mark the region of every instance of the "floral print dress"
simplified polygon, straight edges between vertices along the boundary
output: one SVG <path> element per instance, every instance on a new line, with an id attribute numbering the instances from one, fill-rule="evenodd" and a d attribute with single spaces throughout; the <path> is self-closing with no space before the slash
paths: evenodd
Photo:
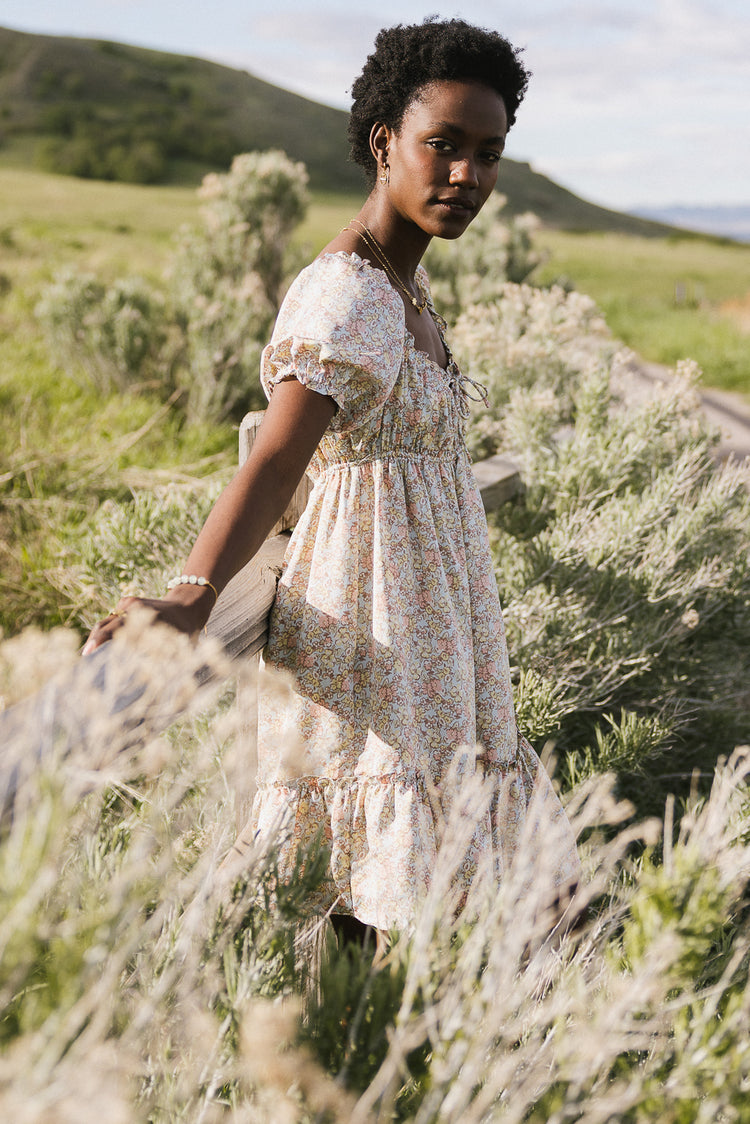
<path id="1" fill-rule="evenodd" d="M 280 841 L 282 866 L 322 828 L 330 850 L 330 866 L 320 905 L 383 929 L 408 927 L 428 886 L 439 840 L 438 809 L 444 780 L 461 746 L 471 766 L 497 777 L 497 797 L 475 831 L 463 874 L 469 879 L 481 852 L 491 850 L 500 875 L 511 861 L 532 800 L 539 832 L 555 823 L 565 845 L 556 847 L 556 883 L 570 883 L 579 872 L 575 843 L 556 795 L 532 748 L 516 729 L 506 644 L 483 507 L 463 438 L 467 398 L 453 359 L 445 370 L 420 351 L 406 328 L 402 301 L 381 270 L 353 254 L 335 253 L 316 259 L 292 284 L 261 362 L 265 393 L 289 376 L 336 401 L 338 409 L 307 470 L 315 483 L 305 511 L 292 536 L 272 615 L 265 662 L 292 671 L 296 685 L 291 706 L 272 692 L 259 698 L 259 785 L 251 819 L 253 833 Z M 291 761 L 284 747 L 301 739 L 303 761 Z M 427 276 L 420 266 L 419 284 L 427 295 Z"/>

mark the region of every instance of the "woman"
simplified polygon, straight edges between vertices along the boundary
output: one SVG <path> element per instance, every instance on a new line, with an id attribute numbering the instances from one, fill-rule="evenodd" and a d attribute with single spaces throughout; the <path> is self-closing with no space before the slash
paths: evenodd
<path id="1" fill-rule="evenodd" d="M 463 440 L 468 390 L 450 354 L 420 261 L 432 238 L 459 238 L 495 187 L 501 153 L 529 78 L 515 50 L 501 37 L 456 20 L 384 29 L 353 88 L 350 136 L 353 157 L 368 175 L 372 189 L 361 211 L 290 286 L 260 372 L 270 403 L 251 457 L 216 503 L 185 564 L 192 582 L 177 580 L 163 600 L 140 599 L 162 619 L 188 634 L 203 628 L 220 590 L 257 550 L 286 506 L 309 462 L 316 486 L 291 540 L 271 622 L 266 661 L 295 673 L 295 706 L 283 710 L 262 699 L 259 727 L 259 787 L 251 824 L 236 846 L 241 851 L 258 832 L 281 840 L 282 861 L 323 828 L 332 853 L 322 905 L 378 929 L 409 926 L 431 877 L 445 776 L 459 746 L 480 746 L 476 764 L 496 780 L 494 804 L 476 828 L 462 874 L 468 882 L 481 855 L 491 853 L 502 877 L 530 813 L 539 830 L 561 832 L 554 880 L 563 888 L 578 877 L 577 852 L 563 813 L 534 752 L 516 728 L 503 626 L 481 501 Z M 289 729 L 302 733 L 305 749 L 304 775 L 289 771 L 279 750 Z M 110 637 L 135 599 L 125 597 L 89 637 L 88 651 Z"/>

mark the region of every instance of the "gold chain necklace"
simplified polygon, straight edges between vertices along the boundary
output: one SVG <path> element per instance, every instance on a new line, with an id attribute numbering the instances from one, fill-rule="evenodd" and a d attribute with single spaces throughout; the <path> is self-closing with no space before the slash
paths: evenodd
<path id="1" fill-rule="evenodd" d="M 359 235 L 375 256 L 386 272 L 390 280 L 403 292 L 420 315 L 427 306 L 427 298 L 423 293 L 421 301 L 411 293 L 388 258 L 383 248 L 368 227 L 359 220 L 353 218 L 344 230 L 352 230 Z"/>

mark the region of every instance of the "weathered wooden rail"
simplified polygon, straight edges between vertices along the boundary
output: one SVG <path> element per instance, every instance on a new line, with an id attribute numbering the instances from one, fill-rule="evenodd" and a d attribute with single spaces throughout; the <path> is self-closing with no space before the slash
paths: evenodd
<path id="1" fill-rule="evenodd" d="M 0 821 L 11 813 L 24 779 L 45 760 L 65 760 L 72 754 L 94 772 L 122 752 L 135 752 L 183 714 L 207 673 L 198 648 L 195 660 L 177 668 L 164 688 L 164 675 L 156 676 L 147 661 L 140 667 L 137 658 L 125 661 L 117 647 L 108 644 L 44 687 L 40 692 L 0 714 Z M 267 641 L 269 616 L 290 533 L 306 503 L 311 486 L 305 476 L 284 515 L 254 558 L 238 573 L 221 594 L 208 622 L 207 635 L 220 641 L 231 659 L 248 659 L 260 651 Z M 486 511 L 494 510 L 518 492 L 521 484 L 516 465 L 498 454 L 473 466 Z M 248 414 L 240 429 L 239 461 L 242 465 L 250 454 L 263 413 Z M 159 689 L 154 691 L 154 679 L 159 679 Z"/>

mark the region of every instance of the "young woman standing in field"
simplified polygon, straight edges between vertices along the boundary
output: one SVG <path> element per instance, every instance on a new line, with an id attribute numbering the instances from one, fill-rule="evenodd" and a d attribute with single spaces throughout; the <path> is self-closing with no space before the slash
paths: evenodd
<path id="1" fill-rule="evenodd" d="M 205 625 L 219 592 L 259 548 L 287 505 L 307 467 L 316 484 L 290 542 L 272 616 L 266 662 L 292 671 L 297 685 L 293 714 L 261 698 L 259 722 L 259 786 L 251 823 L 236 845 L 241 851 L 256 834 L 277 833 L 283 860 L 323 828 L 331 853 L 322 905 L 378 929 L 408 926 L 431 879 L 443 782 L 458 747 L 478 746 L 469 761 L 496 781 L 492 806 L 476 826 L 462 875 L 468 881 L 482 855 L 491 854 L 501 879 L 530 815 L 537 832 L 553 832 L 558 840 L 553 877 L 562 890 L 579 874 L 575 845 L 559 803 L 535 753 L 516 727 L 505 639 L 483 508 L 463 439 L 469 387 L 453 360 L 420 261 L 432 237 L 455 239 L 467 228 L 495 187 L 502 148 L 529 79 L 516 51 L 500 36 L 452 19 L 382 30 L 354 88 L 349 132 L 353 159 L 365 169 L 372 190 L 357 216 L 294 281 L 283 304 L 260 371 L 270 403 L 251 456 L 218 500 L 186 561 L 185 573 L 202 580 L 175 584 L 163 600 L 126 598 L 91 634 L 86 651 L 108 640 L 134 602 L 144 604 L 178 630 L 195 634 Z M 290 726 L 305 739 L 304 775 L 287 771 L 281 751 Z"/>

